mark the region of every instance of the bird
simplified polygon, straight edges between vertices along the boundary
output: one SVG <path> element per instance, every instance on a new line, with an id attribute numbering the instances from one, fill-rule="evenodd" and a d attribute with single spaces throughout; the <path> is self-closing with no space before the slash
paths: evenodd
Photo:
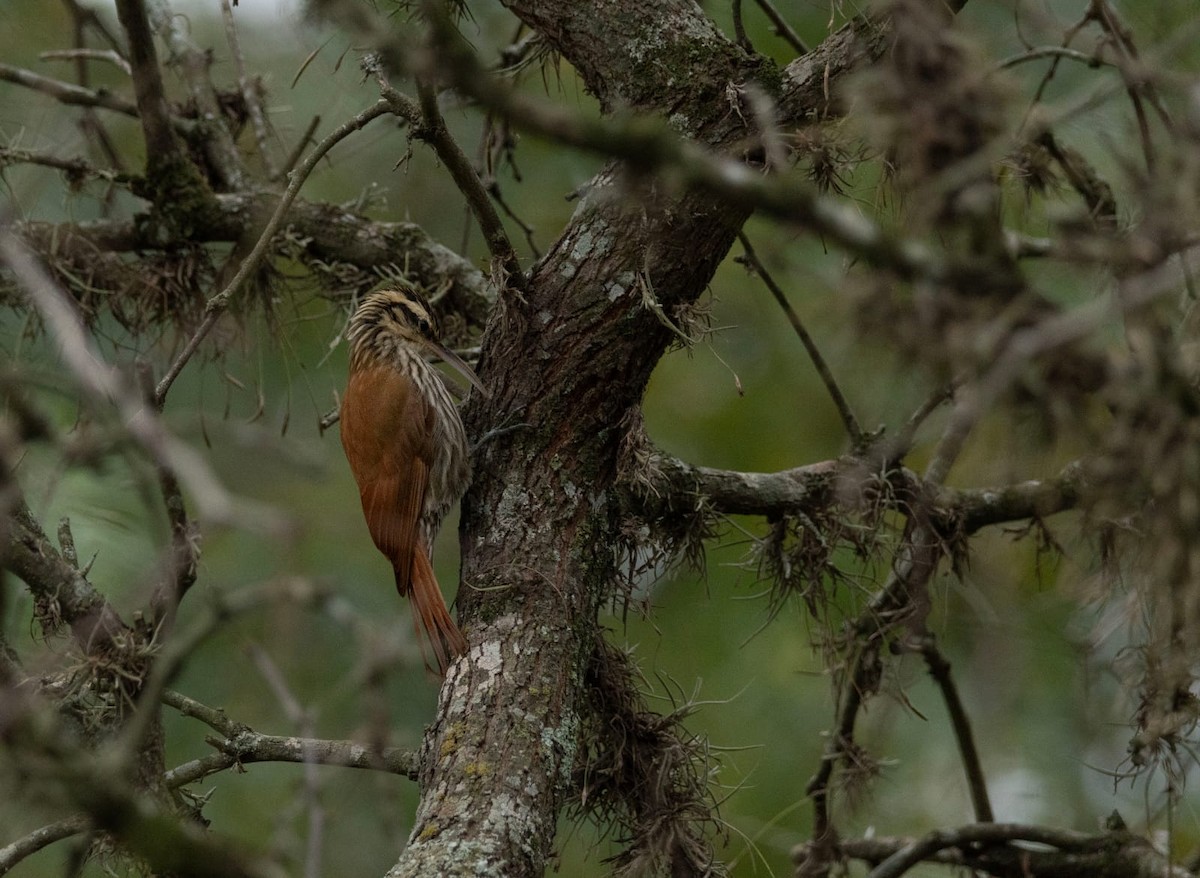
<path id="1" fill-rule="evenodd" d="M 340 431 L 343 448 L 359 490 L 363 512 L 373 542 L 392 564 L 396 587 L 401 596 L 411 597 L 418 638 L 429 641 L 440 677 L 444 675 L 453 659 L 467 651 L 467 641 L 450 615 L 429 559 L 434 539 L 449 508 L 463 495 L 470 479 L 469 449 L 462 420 L 442 374 L 426 358 L 434 355 L 462 374 L 480 393 L 488 393 L 472 369 L 440 342 L 439 328 L 427 302 L 410 283 L 393 281 L 379 285 L 364 297 L 349 320 L 347 335 L 350 348 L 348 384 L 340 407 Z"/>

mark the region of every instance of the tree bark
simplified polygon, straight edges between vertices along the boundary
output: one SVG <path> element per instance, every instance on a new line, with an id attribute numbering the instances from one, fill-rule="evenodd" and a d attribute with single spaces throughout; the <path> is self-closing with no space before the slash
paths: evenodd
<path id="1" fill-rule="evenodd" d="M 477 440 L 492 428 L 517 427 L 476 451 L 476 480 L 463 502 L 460 610 L 472 649 L 450 672 L 423 754 L 422 799 L 410 843 L 390 875 L 542 875 L 580 756 L 579 734 L 586 709 L 585 671 L 600 634 L 597 615 L 616 581 L 619 513 L 615 483 L 619 450 L 630 414 L 637 408 L 653 368 L 676 335 L 654 311 L 672 321 L 702 294 L 747 216 L 747 211 L 695 190 L 667 196 L 614 163 L 598 174 L 565 232 L 531 272 L 526 297 L 504 296 L 484 337 L 479 370 L 491 392 L 489 400 L 472 399 L 465 414 L 469 431 Z M 759 78 L 766 67 L 727 41 L 695 4 L 511 3 L 510 8 L 549 39 L 580 73 L 607 109 L 620 106 L 665 114 L 680 131 L 719 151 L 752 135 L 726 97 L 727 86 Z"/>

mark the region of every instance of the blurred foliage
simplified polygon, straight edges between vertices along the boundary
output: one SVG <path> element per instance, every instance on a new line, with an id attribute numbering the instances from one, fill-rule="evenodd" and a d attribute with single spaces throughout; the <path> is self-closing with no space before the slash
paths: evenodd
<path id="1" fill-rule="evenodd" d="M 1161 777 L 1117 785 L 1134 706 L 1111 665 L 1138 630 L 1116 601 L 1098 602 L 1096 552 L 1070 515 L 1049 522 L 1065 556 L 1006 532 L 980 537 L 961 580 L 944 575 L 937 580 L 934 623 L 972 715 L 998 818 L 1092 830 L 1116 806 L 1134 829 L 1167 827 Z M 425 673 L 384 561 L 371 546 L 335 433 L 318 434 L 317 419 L 333 407 L 346 371 L 340 312 L 316 297 L 222 326 L 224 357 L 190 365 L 171 395 L 167 423 L 190 441 L 207 447 L 225 485 L 288 512 L 296 529 L 280 542 L 234 530 L 206 529 L 199 584 L 180 614 L 185 627 L 212 594 L 291 574 L 326 583 L 366 618 L 382 621 L 408 659 L 385 683 L 391 742 L 415 748 L 434 711 L 436 688 Z M 804 791 L 833 718 L 830 679 L 813 644 L 822 634 L 796 601 L 768 623 L 767 587 L 748 564 L 761 521 L 728 521 L 701 578 L 684 571 L 645 586 L 649 611 L 608 620 L 613 639 L 630 643 L 664 710 L 692 697 L 705 703 L 686 723 L 721 749 L 726 858 L 741 876 L 790 874 L 789 849 L 806 838 L 811 818 Z M 834 457 L 847 448 L 840 421 L 791 330 L 759 281 L 733 262 L 737 246 L 712 283 L 712 335 L 663 359 L 644 405 L 649 435 L 665 449 L 697 464 L 767 472 Z M 260 645 L 280 668 L 322 737 L 354 737 L 372 721 L 359 697 L 364 675 L 357 644 L 344 625 L 324 614 L 282 606 L 231 621 L 191 659 L 175 687 L 266 733 L 292 733 L 283 711 L 247 656 Z M 837 800 L 842 829 L 906 835 L 970 820 L 965 784 L 939 696 L 916 658 L 904 658 L 866 714 L 861 740 L 882 763 L 882 773 L 850 815 Z M 144 600 L 166 539 L 149 474 L 131 457 L 63 469 L 54 457 L 33 453 L 17 471 L 35 513 L 50 525 L 69 516 L 82 558 L 96 556 L 93 579 L 120 608 Z M 854 302 L 841 287 L 845 258 L 799 232 L 755 221 L 747 231 L 821 346 L 865 427 L 898 427 L 935 386 L 907 360 L 853 329 Z M 237 12 L 250 67 L 267 85 L 275 155 L 287 154 L 314 114 L 321 116 L 318 137 L 374 100 L 349 39 L 276 0 L 242 0 Z M 307 199 L 367 203 L 372 218 L 414 220 L 443 242 L 483 264 L 485 250 L 447 176 L 424 148 L 395 169 L 407 149 L 404 133 L 389 121 L 341 144 L 304 187 Z M 411 781 L 322 767 L 319 792 L 327 816 L 325 864 L 340 874 L 381 874 L 404 843 L 417 797 Z M 217 827 L 260 849 L 280 852 L 295 872 L 307 832 L 300 767 L 256 764 L 196 787 L 215 792 L 204 813 Z M 501 169 L 504 196 L 544 250 L 574 209 L 569 198 L 599 166 L 596 160 L 525 137 L 515 153 L 522 180 Z M 956 484 L 983 485 L 1048 475 L 1076 453 L 1037 422 L 1007 415 L 986 423 L 953 473 Z M 71 156 L 84 149 L 72 112 L 31 91 L 0 84 L 0 143 Z M 78 427 L 67 376 L 22 317 L 8 315 L 0 326 L 0 350 L 63 432 Z M 64 62 L 39 62 L 37 52 L 64 45 L 70 30 L 62 6 L 35 0 L 6 0 L 0 7 L 0 61 L 68 78 Z M 100 216 L 105 189 L 95 183 L 69 194 L 56 171 L 16 165 L 3 170 L 3 204 L 21 217 L 82 220 Z M 1200 50 L 1176 36 L 1196 29 L 1191 2 L 1130 3 L 1122 6 L 1139 36 L 1173 54 L 1176 69 L 1195 69 Z M 1131 136 L 1129 119 L 1103 108 L 1067 123 L 1074 142 L 1104 171 L 1117 171 L 1111 143 Z M 1011 3 L 973 0 L 963 18 L 995 59 L 1015 53 Z M 559 867 L 564 875 L 607 874 L 599 860 L 614 851 L 591 827 L 563 826 Z M 233 77 L 216 4 L 196 2 L 185 11 L 194 42 L 214 48 L 217 79 Z M 777 7 L 812 44 L 854 5 L 779 0 Z M 179 338 L 134 338 L 103 324 L 106 354 L 126 365 L 143 355 L 162 366 Z M 9 583 L 5 635 L 27 658 L 41 654 L 28 597 Z M 167 710 L 169 765 L 205 755 L 204 728 Z M 1037 284 L 1057 300 L 1076 301 L 1090 288 L 1086 274 L 1036 266 Z M 1092 71 L 1064 66 L 1047 91 L 1051 104 L 1073 105 L 1094 86 Z M 1195 794 L 1181 798 L 1170 821 L 1177 851 L 1200 843 Z M 747 32 L 757 48 L 786 63 L 790 52 L 751 3 L 745 3 Z M 560 100 L 586 109 L 593 103 L 563 64 L 537 83 Z M 13 807 L 0 796 L 1 844 L 55 816 Z M 14 873 L 21 878 L 62 873 L 70 842 L 26 860 Z M 1006 204 L 1013 221 L 1035 236 L 1048 224 L 1042 198 Z M 479 114 L 451 106 L 446 118 L 470 154 L 480 138 Z M 872 210 L 884 196 L 866 167 L 848 176 L 848 194 Z M 1081 2 L 1041 3 L 1046 19 L 1022 22 L 1033 34 L 1078 16 Z M 140 162 L 136 125 L 105 116 L 124 154 Z M 453 582 L 457 556 L 449 522 L 435 559 L 443 582 Z M 93 85 L 127 90 L 119 70 L 93 64 Z M 484 32 L 505 14 L 495 4 L 471 5 Z M 728 3 L 708 2 L 708 11 L 731 33 Z M 1027 86 L 1043 69 L 1031 63 L 1012 72 Z M 919 467 L 930 450 L 925 443 L 908 460 Z M 316 55 L 292 86 L 307 54 Z"/>

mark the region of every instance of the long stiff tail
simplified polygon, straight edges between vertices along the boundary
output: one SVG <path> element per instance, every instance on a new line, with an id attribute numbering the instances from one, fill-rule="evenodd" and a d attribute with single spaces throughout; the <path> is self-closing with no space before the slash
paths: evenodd
<path id="1" fill-rule="evenodd" d="M 411 600 L 415 628 L 424 653 L 424 641 L 428 641 L 432 648 L 439 676 L 444 676 L 452 660 L 466 652 L 468 644 L 465 638 L 452 619 L 439 586 L 426 550 L 418 544 L 413 552 L 411 576 L 408 581 L 408 595 Z M 402 578 L 397 571 L 396 576 L 398 590 L 403 594 Z"/>

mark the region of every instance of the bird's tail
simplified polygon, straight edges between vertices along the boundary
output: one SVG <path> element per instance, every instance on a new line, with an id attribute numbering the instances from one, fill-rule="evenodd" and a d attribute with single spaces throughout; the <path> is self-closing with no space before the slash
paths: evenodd
<path id="1" fill-rule="evenodd" d="M 414 623 L 424 655 L 424 641 L 428 641 L 433 650 L 437 673 L 443 677 L 453 659 L 465 653 L 468 645 L 465 638 L 452 619 L 439 586 L 426 550 L 418 545 L 412 555 L 412 568 L 408 592 L 412 605 Z M 397 586 L 403 594 L 405 589 L 401 588 L 401 577 L 397 571 Z"/>

